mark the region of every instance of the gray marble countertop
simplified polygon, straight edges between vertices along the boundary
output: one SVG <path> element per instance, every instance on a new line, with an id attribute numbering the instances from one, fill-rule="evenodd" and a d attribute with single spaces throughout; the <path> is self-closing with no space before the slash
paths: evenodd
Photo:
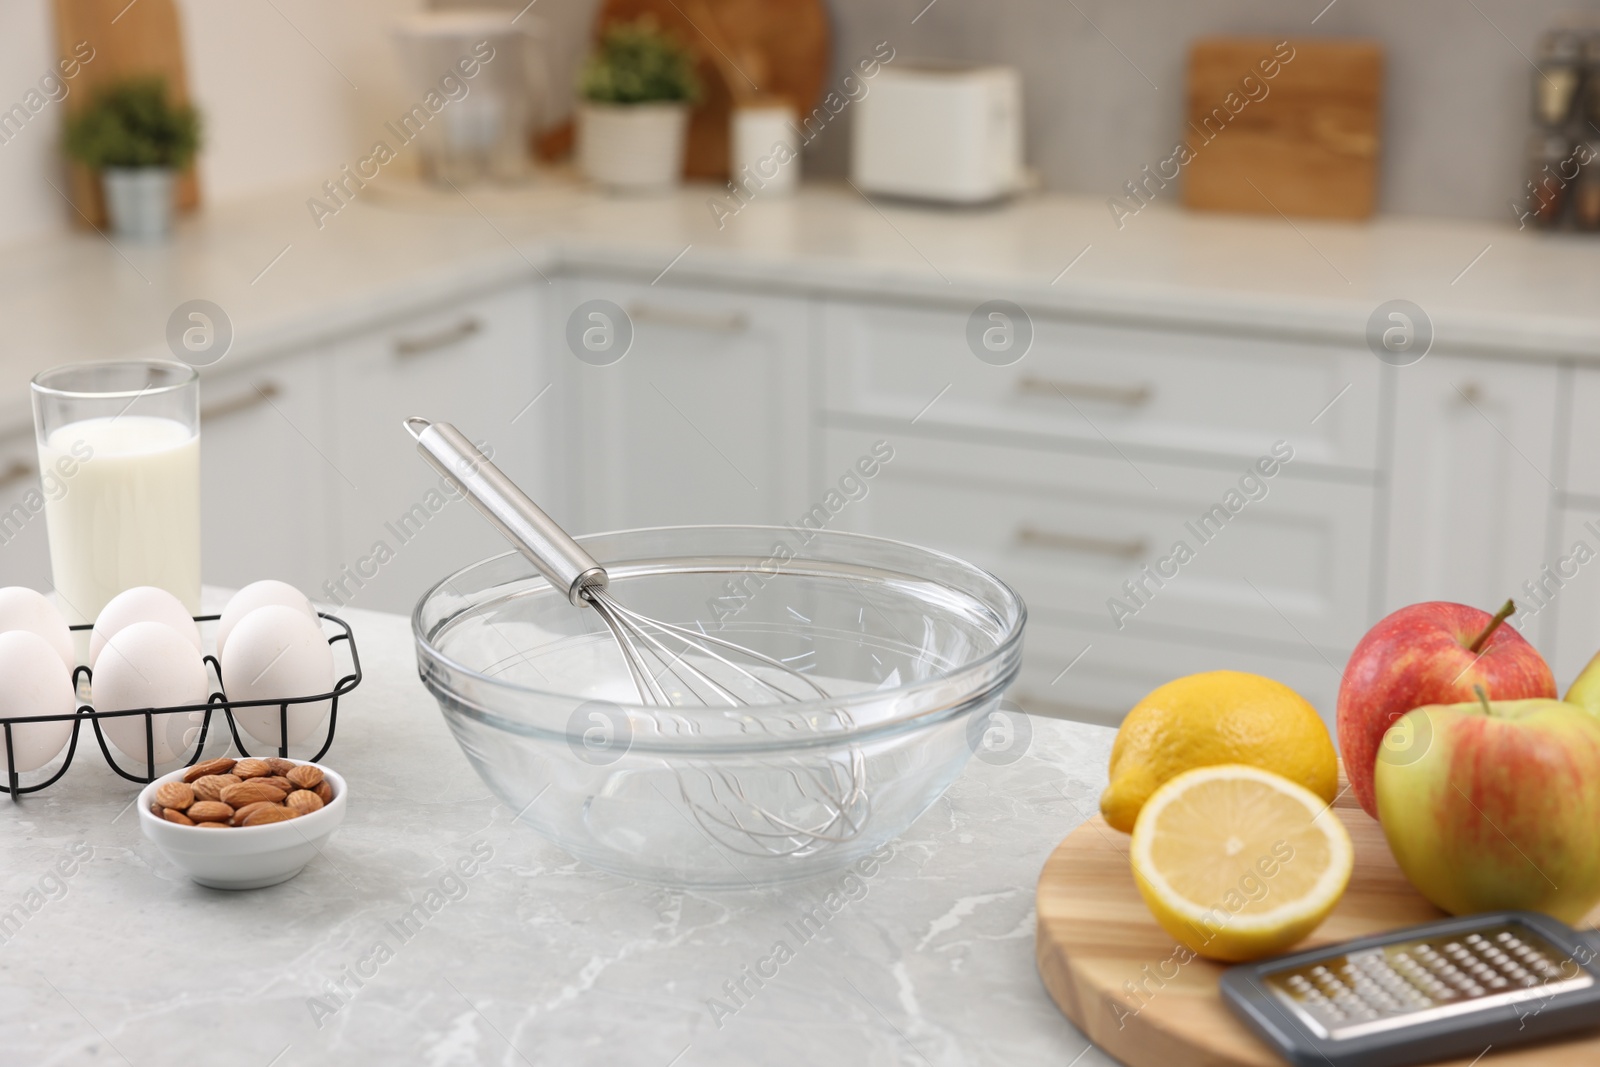
<path id="1" fill-rule="evenodd" d="M 326 761 L 349 780 L 349 816 L 319 857 L 295 879 L 270 889 L 230 894 L 193 885 L 142 836 L 130 806 L 136 792 L 89 750 L 52 788 L 0 811 L 0 1064 L 294 1067 L 311 1064 L 590 1064 L 692 1067 L 703 1064 L 1045 1064 L 1113 1064 L 1055 1010 L 1033 964 L 1035 879 L 1053 846 L 1097 807 L 1113 731 L 1034 717 L 1025 751 L 972 760 L 962 778 L 891 847 L 892 856 L 856 888 L 835 877 L 765 891 L 679 892 L 630 882 L 582 865 L 513 820 L 472 771 L 417 677 L 407 621 L 399 616 L 347 610 L 363 656 L 364 682 L 341 706 L 337 739 Z M 819 933 L 802 942 L 788 926 L 838 888 L 844 902 Z M 782 940 L 791 953 L 759 987 L 748 977 Z M 421 929 L 394 925 L 419 901 L 431 909 Z"/>

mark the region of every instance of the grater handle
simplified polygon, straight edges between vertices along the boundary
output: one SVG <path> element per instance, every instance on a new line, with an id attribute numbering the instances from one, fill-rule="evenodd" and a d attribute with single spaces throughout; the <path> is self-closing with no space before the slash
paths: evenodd
<path id="1" fill-rule="evenodd" d="M 477 510 L 557 588 L 564 590 L 570 602 L 581 607 L 587 603 L 582 594 L 589 589 L 604 589 L 608 582 L 606 570 L 459 431 L 451 424 L 414 417 L 404 420 L 404 426 L 417 442 L 418 450 L 433 468 L 456 484 Z"/>

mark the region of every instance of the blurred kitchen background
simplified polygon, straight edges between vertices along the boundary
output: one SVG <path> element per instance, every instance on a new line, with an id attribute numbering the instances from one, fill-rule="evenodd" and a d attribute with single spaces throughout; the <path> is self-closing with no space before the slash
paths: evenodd
<path id="1" fill-rule="evenodd" d="M 1564 686 L 1600 641 L 1600 547 L 1600 303 L 1600 167 L 1600 10 L 1561 0 L 996 1 L 582 0 L 424 5 L 403 0 L 12 0 L 1 12 L 0 185 L 0 580 L 50 588 L 25 383 L 42 368 L 75 360 L 174 355 L 202 366 L 205 581 L 220 586 L 280 576 L 323 603 L 407 611 L 427 586 L 500 545 L 460 502 L 429 503 L 434 484 L 397 425 L 412 413 L 457 421 L 574 530 L 698 522 L 816 523 L 938 546 L 993 568 L 1022 591 L 1032 610 L 1027 666 L 1013 696 L 1030 710 L 1111 722 L 1155 683 L 1226 665 L 1280 677 L 1329 715 L 1349 647 L 1387 609 L 1434 596 L 1495 608 L 1509 595 Z M 148 69 L 199 110 L 202 139 L 192 178 L 178 178 L 176 223 L 141 238 L 108 214 L 94 173 L 63 159 L 62 125 L 113 79 Z M 631 187 L 657 160 L 625 137 L 609 178 L 572 128 L 579 76 L 602 31 L 646 11 L 691 59 L 701 87 L 684 163 L 663 186 Z M 360 182 L 349 177 L 451 67 L 403 49 L 402 31 L 500 43 L 461 101 L 444 102 L 430 141 Z M 765 182 L 725 183 L 733 111 L 797 107 L 753 142 L 771 147 L 806 114 L 799 160 Z M 526 174 L 428 164 L 444 129 L 467 137 L 468 101 L 492 137 L 509 121 Z M 220 353 L 181 349 L 185 311 L 197 299 L 222 313 L 229 339 Z M 93 47 L 74 76 L 62 64 L 80 39 Z M 28 94 L 59 73 L 70 92 Z M 517 116 L 481 110 L 496 90 Z"/>
<path id="2" fill-rule="evenodd" d="M 904 55 L 1005 63 L 1020 70 L 1026 102 L 1026 155 L 1050 189 L 1094 195 L 1114 190 L 1143 164 L 1166 154 L 1179 128 L 1188 48 L 1195 37 L 1230 34 L 1359 37 L 1381 42 L 1387 57 L 1382 194 L 1385 211 L 1499 220 L 1521 180 L 1530 90 L 1528 70 L 1542 33 L 1576 6 L 1569 0 L 1422 0 L 1399 5 L 1347 0 L 1222 0 L 1211 3 L 1005 0 L 980 5 L 938 0 L 865 0 L 830 4 L 833 81 L 885 39 Z M 352 0 L 332 6 L 300 0 L 255 0 L 234 4 L 180 1 L 192 89 L 212 118 L 210 146 L 199 164 L 207 192 L 218 199 L 263 190 L 322 171 L 409 100 L 388 29 L 401 13 L 428 6 L 403 0 Z M 49 143 L 18 146 L 36 167 L 7 159 L 0 176 L 0 240 L 32 236 L 67 227 L 55 193 L 42 181 Z M 600 6 L 595 0 L 538 0 L 529 13 L 544 23 L 551 74 L 550 119 L 567 114 L 573 103 L 572 85 Z M 25 1 L 7 6 L 0 67 L 12 74 L 17 96 L 54 58 L 50 5 Z M 841 178 L 847 169 L 849 114 L 807 151 L 806 174 Z M 527 5 L 509 0 L 499 6 L 516 13 Z"/>

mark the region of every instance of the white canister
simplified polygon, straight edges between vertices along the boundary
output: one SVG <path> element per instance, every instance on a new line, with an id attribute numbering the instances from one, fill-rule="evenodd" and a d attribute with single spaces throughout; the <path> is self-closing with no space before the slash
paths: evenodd
<path id="1" fill-rule="evenodd" d="M 730 179 L 734 185 L 757 195 L 790 194 L 798 185 L 800 174 L 799 141 L 795 111 L 791 105 L 781 102 L 740 105 L 731 112 L 730 151 Z"/>

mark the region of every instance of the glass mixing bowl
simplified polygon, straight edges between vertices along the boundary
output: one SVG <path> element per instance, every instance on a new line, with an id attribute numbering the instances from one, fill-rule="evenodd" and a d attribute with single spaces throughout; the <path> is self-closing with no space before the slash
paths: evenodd
<path id="1" fill-rule="evenodd" d="M 427 591 L 412 614 L 420 674 L 465 753 L 489 787 L 526 823 L 574 856 L 618 875 L 670 885 L 749 886 L 806 878 L 848 864 L 896 837 L 936 800 L 964 768 L 983 724 L 1019 668 L 1026 609 L 1020 597 L 995 576 L 951 556 L 875 537 L 795 528 L 710 526 L 631 530 L 577 539 L 609 571 L 611 595 L 635 611 L 742 645 L 803 671 L 829 693 L 829 699 L 738 706 L 652 706 L 640 700 L 621 653 L 595 610 L 574 606 L 515 551 L 474 563 Z"/>

